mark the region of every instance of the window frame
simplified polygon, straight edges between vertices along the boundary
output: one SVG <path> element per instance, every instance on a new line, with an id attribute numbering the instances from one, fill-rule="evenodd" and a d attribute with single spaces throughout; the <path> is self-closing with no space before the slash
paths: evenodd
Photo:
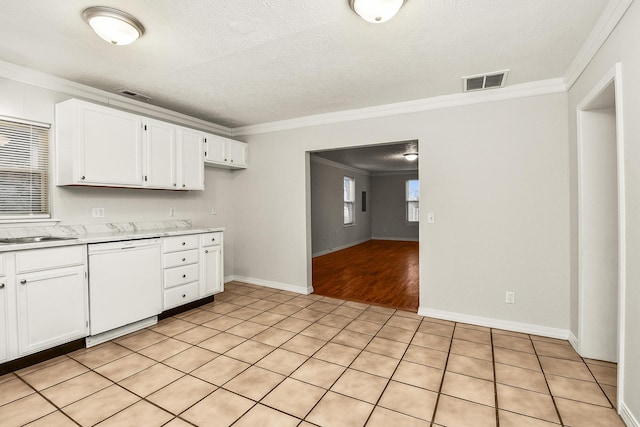
<path id="1" fill-rule="evenodd" d="M 5 144 L 10 143 L 10 137 L 13 133 L 17 138 L 16 142 L 29 148 L 24 150 L 17 149 L 7 152 L 9 160 L 18 159 L 22 156 L 28 155 L 30 159 L 29 164 L 21 165 L 17 162 L 11 165 L 0 163 L 0 188 L 3 184 L 9 187 L 13 184 L 6 178 L 16 178 L 14 182 L 25 183 L 29 188 L 28 195 L 39 194 L 31 202 L 30 209 L 20 210 L 18 204 L 10 198 L 12 193 L 8 193 L 9 206 L 13 208 L 5 213 L 0 210 L 0 223 L 35 222 L 47 222 L 52 220 L 51 185 L 51 124 L 38 122 L 0 115 L 0 135 L 6 139 Z M 27 178 L 27 176 L 40 177 L 34 180 Z M 39 204 L 41 209 L 32 209 Z M 6 181 L 1 179 L 4 173 Z M 34 186 L 33 181 L 40 184 Z M 21 180 L 21 175 L 26 176 Z M 11 206 L 12 202 L 16 206 Z"/>
<path id="2" fill-rule="evenodd" d="M 356 187 L 355 177 L 348 176 L 344 175 L 343 178 L 343 227 L 350 227 L 356 225 L 356 216 L 355 185 Z M 351 194 L 347 195 L 345 185 L 348 179 L 351 182 L 350 189 Z M 344 214 L 349 210 L 351 213 L 351 222 L 346 222 L 347 216 Z"/>
<path id="3" fill-rule="evenodd" d="M 420 183 L 419 179 L 406 179 L 405 182 L 405 220 L 408 225 L 418 225 L 420 221 Z M 410 188 L 411 182 L 417 182 L 418 187 L 418 191 L 415 199 L 410 197 Z M 416 211 L 414 215 L 410 214 L 412 205 L 416 205 L 414 209 Z"/>

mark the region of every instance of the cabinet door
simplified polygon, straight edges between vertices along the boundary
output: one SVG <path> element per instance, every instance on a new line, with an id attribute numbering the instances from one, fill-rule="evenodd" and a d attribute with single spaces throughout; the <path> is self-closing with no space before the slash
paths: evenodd
<path id="1" fill-rule="evenodd" d="M 233 166 L 242 167 L 246 166 L 247 154 L 247 144 L 243 142 L 231 140 L 228 140 L 228 160 Z"/>
<path id="2" fill-rule="evenodd" d="M 181 128 L 179 132 L 179 147 L 180 147 L 178 159 L 179 169 L 181 178 L 180 183 L 181 189 L 190 190 L 204 190 L 204 169 L 203 146 L 203 136 L 198 132 Z"/>
<path id="3" fill-rule="evenodd" d="M 79 106 L 79 145 L 78 160 L 79 164 L 77 182 L 86 184 L 122 186 L 142 185 L 142 158 L 141 119 L 135 115 L 86 103 Z"/>
<path id="4" fill-rule="evenodd" d="M 225 138 L 214 135 L 207 135 L 206 140 L 206 160 L 208 161 L 224 163 L 227 162 L 227 139 Z"/>
<path id="5" fill-rule="evenodd" d="M 152 120 L 147 120 L 144 124 L 145 141 L 144 148 L 146 169 L 145 172 L 145 186 L 156 188 L 164 188 L 177 189 L 178 183 L 176 169 L 176 126 L 171 124 Z"/>
<path id="6" fill-rule="evenodd" d="M 5 362 L 8 358 L 8 308 L 7 304 L 8 300 L 7 295 L 7 282 L 4 277 L 0 277 L 0 363 Z"/>
<path id="7" fill-rule="evenodd" d="M 201 248 L 202 277 L 201 282 L 201 297 L 211 295 L 223 291 L 223 278 L 222 255 L 221 246 L 213 246 Z"/>
<path id="8" fill-rule="evenodd" d="M 72 267 L 20 275 L 16 276 L 18 312 L 18 331 L 19 351 L 20 355 L 28 354 L 80 338 L 87 336 L 88 329 L 87 318 L 87 292 L 83 266 Z"/>

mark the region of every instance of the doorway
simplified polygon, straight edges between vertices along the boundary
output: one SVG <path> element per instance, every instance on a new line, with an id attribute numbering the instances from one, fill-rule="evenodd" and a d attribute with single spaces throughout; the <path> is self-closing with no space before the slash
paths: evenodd
<path id="1" fill-rule="evenodd" d="M 623 365 L 624 326 L 622 320 L 624 316 L 625 227 L 624 204 L 624 152 L 621 131 L 622 114 L 620 98 L 620 69 L 619 64 L 593 89 L 577 107 L 578 135 L 578 245 L 579 268 L 578 331 L 579 351 L 582 357 L 618 363 L 618 390 L 620 394 L 623 390 L 621 382 Z"/>
<path id="2" fill-rule="evenodd" d="M 311 242 L 311 279 L 314 292 L 320 295 L 417 312 L 419 301 L 418 253 L 419 227 L 418 141 L 403 141 L 394 143 L 346 148 L 310 153 L 308 181 Z"/>

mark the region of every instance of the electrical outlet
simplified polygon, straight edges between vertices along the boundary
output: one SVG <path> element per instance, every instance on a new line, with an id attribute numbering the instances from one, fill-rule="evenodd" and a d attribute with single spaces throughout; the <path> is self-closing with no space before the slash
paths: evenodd
<path id="1" fill-rule="evenodd" d="M 105 209 L 103 208 L 92 208 L 91 211 L 92 218 L 103 218 L 105 215 Z"/>
<path id="2" fill-rule="evenodd" d="M 435 219 L 435 213 L 433 212 L 427 212 L 427 223 L 430 224 L 435 224 L 436 220 Z"/>
<path id="3" fill-rule="evenodd" d="M 215 207 L 212 207 L 211 210 L 211 215 L 217 215 L 217 211 Z"/>
<path id="4" fill-rule="evenodd" d="M 169 216 L 171 217 L 175 217 L 176 213 L 176 208 L 174 207 L 170 207 L 169 212 Z"/>
<path id="5" fill-rule="evenodd" d="M 509 304 L 515 304 L 515 291 L 506 291 L 505 300 L 506 303 Z"/>

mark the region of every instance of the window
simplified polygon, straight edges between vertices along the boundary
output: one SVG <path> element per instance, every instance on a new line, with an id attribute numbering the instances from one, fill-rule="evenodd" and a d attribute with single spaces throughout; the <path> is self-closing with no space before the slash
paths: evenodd
<path id="1" fill-rule="evenodd" d="M 49 154 L 49 127 L 18 120 L 0 118 L 0 220 L 50 218 L 48 174 Z"/>
<path id="2" fill-rule="evenodd" d="M 355 182 L 354 178 L 345 176 L 343 180 L 343 190 L 344 212 L 344 225 L 353 225 L 355 222 L 354 213 L 355 215 L 354 203 L 355 205 Z"/>
<path id="3" fill-rule="evenodd" d="M 415 223 L 419 222 L 419 180 L 407 180 L 406 183 L 407 222 L 411 223 Z"/>

